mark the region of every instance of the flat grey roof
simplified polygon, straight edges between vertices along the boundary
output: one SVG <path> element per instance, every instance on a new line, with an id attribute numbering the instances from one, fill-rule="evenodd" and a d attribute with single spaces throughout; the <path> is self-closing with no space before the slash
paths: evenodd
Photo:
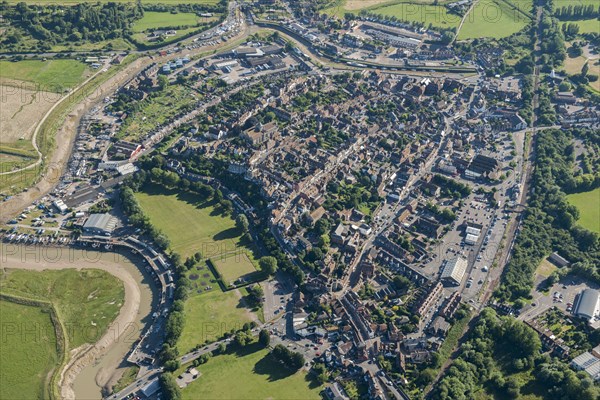
<path id="1" fill-rule="evenodd" d="M 85 229 L 95 229 L 104 231 L 111 232 L 115 229 L 117 222 L 116 218 L 108 214 L 91 214 L 85 223 L 83 227 Z"/>
<path id="2" fill-rule="evenodd" d="M 592 318 L 596 312 L 598 301 L 600 297 L 600 293 L 596 290 L 592 289 L 584 289 L 580 295 L 578 300 L 575 314 L 590 318 Z"/>

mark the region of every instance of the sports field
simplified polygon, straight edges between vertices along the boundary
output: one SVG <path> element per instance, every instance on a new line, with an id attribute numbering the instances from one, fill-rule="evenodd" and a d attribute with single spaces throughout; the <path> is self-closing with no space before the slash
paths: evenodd
<path id="1" fill-rule="evenodd" d="M 583 227 L 589 230 L 600 234 L 600 187 L 592 191 L 568 195 L 567 200 L 579 209 L 580 217 L 577 223 Z"/>
<path id="2" fill-rule="evenodd" d="M 198 24 L 200 20 L 200 17 L 193 13 L 179 13 L 173 14 L 169 12 L 151 12 L 149 11 L 144 13 L 143 17 L 135 22 L 133 26 L 133 32 L 142 32 L 149 30 L 161 28 L 185 26 L 194 26 Z"/>
<path id="3" fill-rule="evenodd" d="M 256 261 L 253 258 L 251 253 L 243 252 L 236 252 L 226 256 L 213 258 L 212 261 L 222 277 L 225 284 L 228 285 L 234 282 L 240 278 L 243 278 L 247 281 L 252 280 L 252 274 L 257 272 L 255 265 Z"/>
<path id="4" fill-rule="evenodd" d="M 197 345 L 209 341 L 213 341 L 223 336 L 223 334 L 232 330 L 240 330 L 244 323 L 251 321 L 250 315 L 248 311 L 240 305 L 240 301 L 234 291 L 222 292 L 217 285 L 213 283 L 213 290 L 204 293 L 192 295 L 186 300 L 184 308 L 185 312 L 185 323 L 183 331 L 178 341 L 177 346 L 181 354 L 191 350 Z"/>
<path id="5" fill-rule="evenodd" d="M 170 191 L 158 186 L 147 186 L 143 192 L 137 192 L 135 196 L 144 211 L 156 227 L 165 233 L 171 242 L 171 249 L 184 259 L 200 251 L 204 257 L 216 258 L 223 254 L 233 252 L 244 247 L 240 241 L 242 233 L 236 226 L 231 216 L 224 216 L 216 210 L 213 204 L 203 201 L 196 195 L 174 191 Z"/>
<path id="6" fill-rule="evenodd" d="M 509 36 L 523 29 L 530 22 L 530 18 L 526 15 L 531 11 L 531 1 L 511 1 L 512 6 L 505 1 L 501 0 L 480 0 L 467 16 L 457 38 L 459 40 L 489 37 L 494 38 L 501 38 Z"/>
<path id="7" fill-rule="evenodd" d="M 424 4 L 416 4 L 413 2 L 403 2 L 392 5 L 375 8 L 371 9 L 372 12 L 386 16 L 395 17 L 401 21 L 422 23 L 425 27 L 430 26 L 440 28 L 457 28 L 462 18 L 455 14 L 449 13 L 446 7 L 438 5 Z"/>
<path id="8" fill-rule="evenodd" d="M 58 362 L 57 346 L 55 331 L 49 314 L 38 307 L 24 305 L 2 300 L 0 304 L 0 325 L 2 329 L 2 341 L 0 347 L 0 399 L 49 399 L 48 386 L 48 380 L 51 372 Z"/>
<path id="9" fill-rule="evenodd" d="M 0 79 L 7 79 L 27 82 L 35 85 L 38 90 L 60 93 L 67 89 L 73 88 L 84 80 L 90 71 L 86 65 L 79 61 L 67 59 L 45 60 L 24 60 L 16 62 L 6 61 L 0 61 Z"/>
<path id="10" fill-rule="evenodd" d="M 82 270 L 66 269 L 62 270 L 33 271 L 25 270 L 9 270 L 0 278 L 0 291 L 7 294 L 51 302 L 54 306 L 61 321 L 67 330 L 68 348 L 72 349 L 86 343 L 95 343 L 106 330 L 108 326 L 118 315 L 124 299 L 124 290 L 122 282 L 115 277 L 104 271 L 98 270 Z"/>
<path id="11" fill-rule="evenodd" d="M 322 386 L 316 386 L 307 380 L 307 374 L 302 371 L 291 374 L 271 359 L 266 349 L 261 349 L 255 344 L 243 349 L 243 353 L 229 353 L 211 358 L 207 363 L 197 367 L 201 375 L 197 380 L 182 390 L 182 398 L 191 400 L 208 399 L 319 399 Z"/>

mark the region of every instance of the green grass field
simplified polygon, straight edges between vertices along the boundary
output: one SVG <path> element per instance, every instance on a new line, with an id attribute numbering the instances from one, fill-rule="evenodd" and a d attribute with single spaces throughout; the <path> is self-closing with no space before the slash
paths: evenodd
<path id="1" fill-rule="evenodd" d="M 579 209 L 580 217 L 578 221 L 577 221 L 579 225 L 589 230 L 600 234 L 600 188 L 588 192 L 573 194 L 567 196 L 568 201 Z"/>
<path id="2" fill-rule="evenodd" d="M 256 261 L 251 253 L 244 252 L 238 253 L 237 252 L 223 257 L 217 257 L 212 259 L 215 266 L 223 278 L 223 280 L 226 285 L 232 283 L 238 279 L 243 277 L 247 281 L 252 280 L 252 275 L 258 272 L 255 266 Z"/>
<path id="3" fill-rule="evenodd" d="M 556 11 L 556 9 L 564 6 L 567 7 L 570 5 L 574 6 L 579 5 L 592 5 L 597 6 L 598 4 L 597 0 L 553 0 L 553 7 Z"/>
<path id="4" fill-rule="evenodd" d="M 481 0 L 477 4 L 471 11 L 466 18 L 457 38 L 458 40 L 488 37 L 495 38 L 501 38 L 509 36 L 523 29 L 529 23 L 530 19 L 520 11 L 529 13 L 531 8 L 531 1 L 512 1 L 515 8 L 511 7 L 505 2 L 501 0 Z"/>
<path id="5" fill-rule="evenodd" d="M 416 4 L 409 2 L 404 2 L 396 4 L 372 9 L 371 11 L 384 16 L 393 16 L 402 21 L 423 23 L 425 27 L 430 26 L 440 28 L 453 28 L 458 27 L 461 17 L 457 15 L 449 13 L 444 6 L 425 4 Z"/>
<path id="6" fill-rule="evenodd" d="M 567 23 L 573 23 L 578 25 L 580 30 L 579 32 L 580 34 L 587 33 L 598 33 L 600 30 L 600 20 L 596 19 L 584 19 L 586 20 L 566 21 L 562 21 L 560 22 Z"/>
<path id="7" fill-rule="evenodd" d="M 133 32 L 143 32 L 147 30 L 169 27 L 184 26 L 184 25 L 191 26 L 197 25 L 202 19 L 193 13 L 180 13 L 174 14 L 167 12 L 148 12 L 150 11 L 144 13 L 144 17 L 136 21 L 133 26 Z"/>
<path id="8" fill-rule="evenodd" d="M 0 399 L 26 400 L 31 399 L 49 399 L 48 386 L 48 380 L 51 372 L 58 362 L 56 336 L 53 324 L 48 313 L 37 307 L 23 305 L 1 300 L 0 305 L 0 325 L 2 329 L 2 341 L 0 347 Z"/>
<path id="9" fill-rule="evenodd" d="M 83 344 L 96 342 L 106 330 L 108 326 L 117 316 L 124 301 L 124 289 L 120 280 L 104 271 L 98 270 L 84 270 L 67 269 L 63 270 L 32 271 L 24 270 L 10 270 L 0 278 L 0 291 L 7 294 L 51 302 L 55 306 L 58 315 L 67 330 L 68 348 L 73 349 Z"/>
<path id="10" fill-rule="evenodd" d="M 343 18 L 346 13 L 358 14 L 363 10 L 373 10 L 377 8 L 403 3 L 407 3 L 423 5 L 431 5 L 436 4 L 440 5 L 451 2 L 453 0 L 441 0 L 437 1 L 433 0 L 360 0 L 338 0 L 333 2 L 330 6 L 322 10 L 322 12 L 329 15 L 333 15 L 339 18 Z"/>
<path id="11" fill-rule="evenodd" d="M 223 269 L 232 276 L 241 271 L 249 271 L 253 258 L 251 250 L 244 244 L 240 242 L 241 233 L 230 216 L 223 216 L 216 211 L 213 205 L 202 201 L 197 195 L 167 190 L 158 186 L 146 186 L 143 192 L 136 193 L 136 198 L 144 211 L 154 225 L 169 237 L 172 250 L 185 258 L 200 251 L 203 256 L 215 260 L 220 260 L 222 255 L 229 254 L 233 255 L 249 253 L 248 264 L 235 270 Z M 237 329 L 251 320 L 249 313 L 242 305 L 233 291 L 222 292 L 212 273 L 204 263 L 200 263 L 186 274 L 192 283 L 192 293 L 185 303 L 185 325 L 177 346 L 182 353 L 206 341 L 213 341 L 232 329 Z"/>
<path id="12" fill-rule="evenodd" d="M 224 333 L 242 328 L 243 324 L 251 321 L 248 311 L 240 305 L 240 301 L 233 291 L 222 292 L 215 283 L 213 290 L 200 294 L 192 295 L 186 300 L 185 307 L 185 323 L 183 331 L 178 341 L 177 346 L 181 354 L 193 349 L 197 345 L 209 341 L 213 341 L 223 336 Z"/>
<path id="13" fill-rule="evenodd" d="M 256 343 L 242 350 L 244 353 L 229 353 L 216 356 L 197 368 L 201 372 L 201 376 L 194 382 L 182 390 L 182 398 L 191 400 L 204 399 L 277 399 L 320 399 L 319 393 L 322 388 L 313 384 L 307 380 L 306 373 L 301 371 L 291 374 L 271 359 L 266 349 L 260 349 Z"/>
<path id="14" fill-rule="evenodd" d="M 184 259 L 200 251 L 205 258 L 213 258 L 245 248 L 240 241 L 242 232 L 236 227 L 235 222 L 230 216 L 224 216 L 216 211 L 214 206 L 203 201 L 196 195 L 174 191 L 170 191 L 158 186 L 148 186 L 143 191 L 135 194 L 140 205 L 155 226 L 166 234 L 171 241 L 171 247 L 173 251 L 181 255 Z"/>
<path id="15" fill-rule="evenodd" d="M 39 60 L 25 60 L 16 62 L 6 61 L 0 61 L 0 78 L 5 78 L 29 82 L 40 86 L 40 90 L 55 92 L 61 92 L 67 89 L 75 87 L 85 79 L 85 73 L 89 71 L 88 67 L 80 61 L 66 59 L 62 60 L 56 60 L 43 61 Z"/>

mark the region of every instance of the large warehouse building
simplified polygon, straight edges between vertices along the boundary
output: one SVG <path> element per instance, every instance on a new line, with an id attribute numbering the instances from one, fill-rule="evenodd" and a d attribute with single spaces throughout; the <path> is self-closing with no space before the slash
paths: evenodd
<path id="1" fill-rule="evenodd" d="M 595 322 L 595 318 L 599 316 L 600 312 L 600 294 L 597 290 L 591 289 L 584 289 L 578 297 L 574 310 L 574 314 L 589 321 L 591 323 Z"/>
<path id="2" fill-rule="evenodd" d="M 91 214 L 83 226 L 83 234 L 87 236 L 110 236 L 116 227 L 117 223 L 117 219 L 109 214 Z"/>
<path id="3" fill-rule="evenodd" d="M 466 271 L 467 265 L 467 259 L 462 257 L 457 257 L 448 261 L 441 275 L 441 280 L 447 283 L 458 286 L 461 282 L 463 278 Z"/>

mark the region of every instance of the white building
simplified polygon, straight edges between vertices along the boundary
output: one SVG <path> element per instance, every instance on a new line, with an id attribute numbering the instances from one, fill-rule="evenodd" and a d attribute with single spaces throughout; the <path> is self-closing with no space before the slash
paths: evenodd
<path id="1" fill-rule="evenodd" d="M 446 263 L 441 275 L 441 280 L 457 286 L 461 283 L 467 268 L 467 259 L 462 257 L 457 257 L 450 260 Z"/>
<path id="2" fill-rule="evenodd" d="M 574 369 L 579 370 L 585 371 L 587 373 L 596 381 L 600 380 L 600 359 L 595 356 L 589 352 L 585 352 L 573 359 L 570 364 Z"/>
<path id="3" fill-rule="evenodd" d="M 591 323 L 593 323 L 600 313 L 600 294 L 597 290 L 591 289 L 584 289 L 578 297 L 574 309 L 574 314 L 587 320 Z"/>

